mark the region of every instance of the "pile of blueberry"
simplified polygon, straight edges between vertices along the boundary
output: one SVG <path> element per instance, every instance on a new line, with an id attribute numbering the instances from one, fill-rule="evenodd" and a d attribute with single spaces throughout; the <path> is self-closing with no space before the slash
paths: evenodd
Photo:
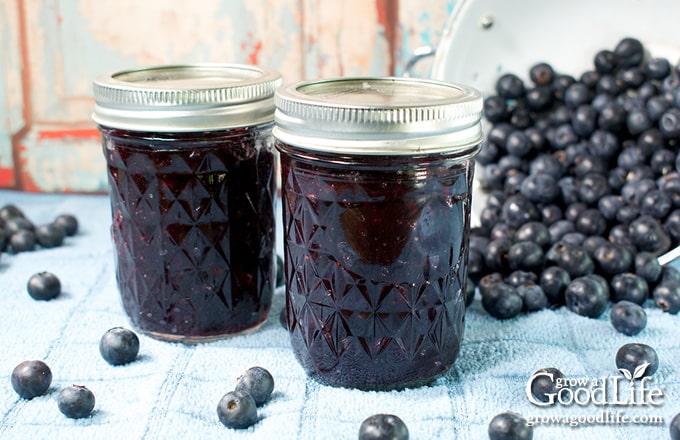
<path id="1" fill-rule="evenodd" d="M 0 252 L 9 252 L 17 253 L 35 250 L 39 247 L 50 248 L 61 246 L 65 238 L 76 234 L 78 230 L 78 222 L 76 217 L 70 214 L 62 214 L 56 217 L 52 222 L 36 226 L 24 213 L 21 209 L 14 205 L 8 204 L 0 208 Z"/>
<path id="2" fill-rule="evenodd" d="M 52 372 L 49 366 L 43 360 L 26 360 L 17 365 L 11 373 L 11 385 L 21 398 L 30 399 L 46 394 L 52 382 Z M 99 346 L 102 357 L 111 365 L 119 365 L 129 363 L 136 359 L 139 349 L 139 341 L 137 335 L 130 330 L 119 327 L 108 330 L 101 338 Z M 93 392 L 85 386 L 76 384 L 63 387 L 57 397 L 58 410 L 67 417 L 76 419 L 87 417 L 91 414 L 95 406 L 95 397 Z"/>
<path id="3" fill-rule="evenodd" d="M 546 62 L 535 63 L 529 70 L 530 84 L 511 72 L 500 76 L 495 85 L 495 95 L 484 98 L 484 113 L 491 126 L 476 161 L 483 166 L 478 176 L 487 198 L 480 215 L 480 225 L 471 231 L 468 270 L 471 283 L 479 288 L 484 309 L 493 316 L 503 320 L 525 312 L 564 305 L 582 316 L 599 317 L 611 302 L 618 303 L 611 313 L 612 326 L 624 334 L 636 334 L 646 326 L 646 314 L 641 306 L 650 297 L 660 309 L 675 314 L 680 310 L 680 272 L 659 262 L 657 258 L 680 244 L 680 65 L 673 66 L 667 59 L 649 57 L 639 39 L 623 38 L 612 50 L 604 49 L 595 54 L 593 68 L 582 73 L 579 78 L 557 72 Z"/>

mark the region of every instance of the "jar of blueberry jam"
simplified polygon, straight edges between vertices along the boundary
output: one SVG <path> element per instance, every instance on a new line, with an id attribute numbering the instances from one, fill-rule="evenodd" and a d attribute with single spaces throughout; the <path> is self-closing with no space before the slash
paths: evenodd
<path id="1" fill-rule="evenodd" d="M 402 78 L 340 78 L 294 84 L 277 91 L 274 135 L 281 155 L 283 223 L 286 284 L 286 314 L 292 346 L 297 359 L 310 376 L 328 385 L 374 390 L 398 389 L 426 384 L 447 371 L 457 357 L 464 328 L 464 297 L 474 161 L 482 140 L 481 122 L 482 100 L 480 92 L 465 86 L 433 81 Z"/>
<path id="2" fill-rule="evenodd" d="M 278 73 L 247 65 L 206 64 L 179 66 L 163 66 L 105 74 L 94 81 L 95 110 L 93 116 L 102 134 L 103 151 L 107 162 L 112 215 L 111 233 L 115 249 L 118 285 L 124 308 L 136 328 L 157 339 L 190 343 L 203 342 L 256 330 L 263 324 L 271 305 L 275 276 L 274 206 L 278 157 L 273 142 L 274 91 L 282 82 Z"/>

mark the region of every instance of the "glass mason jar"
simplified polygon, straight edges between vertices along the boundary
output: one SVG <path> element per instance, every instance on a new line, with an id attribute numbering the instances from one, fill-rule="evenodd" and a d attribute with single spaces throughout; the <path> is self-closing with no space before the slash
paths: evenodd
<path id="1" fill-rule="evenodd" d="M 399 78 L 344 78 L 294 84 L 277 91 L 274 135 L 281 158 L 287 322 L 294 354 L 308 374 L 325 384 L 371 390 L 396 389 L 427 384 L 450 368 L 458 354 L 464 329 L 464 285 L 466 278 L 474 157 L 481 145 L 481 93 L 468 87 L 434 81 Z"/>
<path id="2" fill-rule="evenodd" d="M 264 322 L 271 305 L 275 276 L 274 206 L 278 160 L 271 133 L 274 109 L 273 96 L 282 79 L 278 73 L 247 65 L 206 64 L 167 66 L 117 72 L 99 77 L 94 82 L 95 109 L 93 117 L 102 134 L 103 152 L 107 162 L 112 215 L 111 233 L 115 249 L 118 285 L 124 308 L 136 329 L 157 339 L 186 342 L 202 342 L 256 330 Z"/>

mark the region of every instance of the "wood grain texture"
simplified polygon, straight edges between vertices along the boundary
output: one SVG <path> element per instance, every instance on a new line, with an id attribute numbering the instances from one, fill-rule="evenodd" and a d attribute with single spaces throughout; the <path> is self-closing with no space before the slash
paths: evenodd
<path id="1" fill-rule="evenodd" d="M 0 6 L 0 45 L 3 55 L 0 71 L 0 187 L 11 187 L 29 191 L 49 191 L 105 192 L 106 188 L 104 161 L 91 117 L 93 106 L 91 82 L 97 75 L 111 71 L 155 65 L 210 62 L 259 64 L 280 71 L 287 83 L 303 80 L 356 75 L 400 75 L 414 48 L 424 44 L 436 44 L 454 0 L 419 1 L 415 0 L 202 0 L 198 3 L 179 0 L 119 0 L 115 2 L 94 0 L 4 0 Z M 89 131 L 89 136 L 73 135 Z"/>

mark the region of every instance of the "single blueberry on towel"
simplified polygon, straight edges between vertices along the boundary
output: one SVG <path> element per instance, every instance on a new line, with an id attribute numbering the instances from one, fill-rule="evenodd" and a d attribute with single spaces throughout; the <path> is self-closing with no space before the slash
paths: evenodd
<path id="1" fill-rule="evenodd" d="M 99 348 L 101 356 L 111 365 L 120 365 L 129 363 L 136 359 L 139 351 L 140 343 L 136 334 L 131 330 L 121 327 L 115 327 L 108 330 L 100 339 Z"/>
<path id="2" fill-rule="evenodd" d="M 58 277 L 50 272 L 44 271 L 35 274 L 30 278 L 27 284 L 27 289 L 30 296 L 36 300 L 49 300 L 55 298 L 61 294 L 61 283 Z"/>
<path id="3" fill-rule="evenodd" d="M 375 414 L 364 420 L 360 426 L 358 440 L 409 440 L 409 431 L 402 419 L 395 415 L 389 414 Z"/>
<path id="4" fill-rule="evenodd" d="M 656 352 L 651 346 L 641 343 L 629 343 L 620 347 L 616 354 L 615 360 L 616 366 L 626 378 L 631 380 L 649 376 L 655 373 L 659 365 L 659 360 Z"/>
<path id="5" fill-rule="evenodd" d="M 35 236 L 38 243 L 45 248 L 50 248 L 57 247 L 62 245 L 66 234 L 65 230 L 60 226 L 53 223 L 50 223 L 38 226 L 35 230 Z"/>
<path id="6" fill-rule="evenodd" d="M 533 437 L 533 427 L 529 425 L 526 419 L 517 413 L 510 412 L 507 412 L 496 415 L 489 424 L 488 430 L 489 440 L 531 440 Z"/>
<path id="7" fill-rule="evenodd" d="M 237 391 L 242 391 L 246 392 L 252 396 L 257 406 L 260 406 L 266 402 L 271 395 L 274 388 L 274 380 L 269 371 L 264 368 L 257 366 L 248 369 L 239 377 L 235 389 Z"/>
<path id="8" fill-rule="evenodd" d="M 62 227 L 67 237 L 68 236 L 72 236 L 76 234 L 78 230 L 78 221 L 76 217 L 70 214 L 62 214 L 55 218 L 53 223 L 58 226 Z"/>
<path id="9" fill-rule="evenodd" d="M 647 315 L 644 309 L 638 304 L 625 300 L 623 300 L 616 303 L 612 308 L 610 314 L 610 320 L 613 327 L 619 332 L 628 336 L 632 336 L 638 334 L 646 327 L 647 321 Z"/>
<path id="10" fill-rule="evenodd" d="M 217 407 L 217 412 L 219 420 L 227 427 L 238 429 L 244 429 L 254 424 L 257 420 L 257 409 L 256 404 L 251 395 L 244 391 L 232 391 L 225 394 L 221 399 Z"/>
<path id="11" fill-rule="evenodd" d="M 15 367 L 11 375 L 11 382 L 14 389 L 22 398 L 29 399 L 44 394 L 48 389 L 52 380 L 52 373 L 49 367 L 45 362 L 38 360 L 28 360 L 22 362 Z"/>
<path id="12" fill-rule="evenodd" d="M 95 404 L 95 397 L 92 391 L 86 387 L 81 385 L 71 385 L 62 389 L 57 398 L 58 408 L 66 417 L 75 419 L 89 416 L 94 408 Z"/>

